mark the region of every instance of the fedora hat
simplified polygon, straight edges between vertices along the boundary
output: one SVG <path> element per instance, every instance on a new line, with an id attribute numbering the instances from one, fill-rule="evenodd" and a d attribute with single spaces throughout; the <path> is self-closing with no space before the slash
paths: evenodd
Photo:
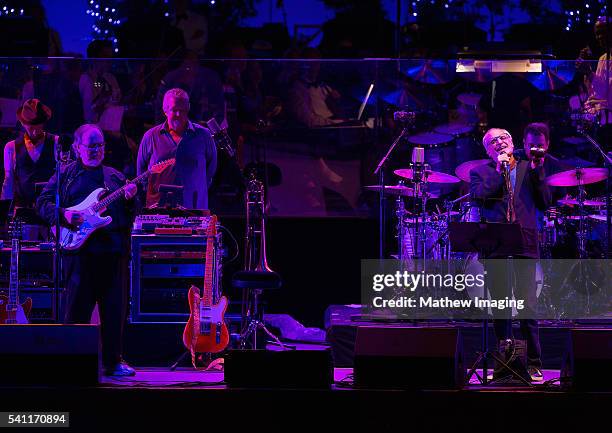
<path id="1" fill-rule="evenodd" d="M 51 118 L 52 112 L 50 108 L 45 105 L 38 99 L 29 99 L 24 102 L 22 106 L 17 109 L 16 114 L 17 119 L 23 124 L 30 125 L 37 125 L 45 123 Z"/>

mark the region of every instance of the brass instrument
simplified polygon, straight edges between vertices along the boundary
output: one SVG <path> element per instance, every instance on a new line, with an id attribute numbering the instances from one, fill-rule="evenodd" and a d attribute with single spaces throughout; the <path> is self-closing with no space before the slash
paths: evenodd
<path id="1" fill-rule="evenodd" d="M 263 183 L 256 176 L 253 170 L 247 183 L 246 194 L 246 225 L 245 248 L 245 271 L 274 272 L 267 263 L 266 250 L 266 239 L 265 230 L 266 208 L 264 187 Z"/>

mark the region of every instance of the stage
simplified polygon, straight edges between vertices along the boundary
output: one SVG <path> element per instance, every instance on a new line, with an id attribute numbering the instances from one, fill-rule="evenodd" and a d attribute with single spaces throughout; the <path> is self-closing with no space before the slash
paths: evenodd
<path id="1" fill-rule="evenodd" d="M 223 372 L 196 372 L 190 369 L 180 369 L 171 373 L 167 369 L 138 368 L 136 376 L 130 378 L 106 379 L 97 387 L 55 388 L 0 388 L 3 411 L 70 411 L 71 431 L 113 431 L 172 432 L 195 428 L 209 431 L 213 428 L 235 431 L 247 428 L 251 431 L 288 431 L 297 428 L 316 428 L 326 431 L 333 429 L 364 431 L 369 428 L 375 431 L 471 431 L 482 429 L 488 431 L 515 431 L 521 426 L 530 431 L 605 431 L 602 427 L 609 419 L 609 408 L 612 403 L 612 392 L 600 393 L 563 392 L 559 387 L 508 388 L 468 386 L 461 390 L 416 391 L 357 389 L 350 388 L 351 368 L 335 368 L 334 373 L 335 384 L 327 389 L 256 389 L 232 388 L 223 384 Z M 545 370 L 545 380 L 559 375 L 557 370 Z M 600 375 L 608 372 L 593 372 Z"/>

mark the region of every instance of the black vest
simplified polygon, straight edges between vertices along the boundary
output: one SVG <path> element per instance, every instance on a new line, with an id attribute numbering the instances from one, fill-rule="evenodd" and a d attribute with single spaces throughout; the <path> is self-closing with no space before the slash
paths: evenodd
<path id="1" fill-rule="evenodd" d="M 54 156 L 55 140 L 55 135 L 47 133 L 45 139 L 42 151 L 38 161 L 34 162 L 30 156 L 26 148 L 23 136 L 15 141 L 15 157 L 16 161 L 14 175 L 14 206 L 21 207 L 34 207 L 35 201 L 35 184 L 39 182 L 47 182 L 51 177 L 55 170 L 55 160 Z"/>

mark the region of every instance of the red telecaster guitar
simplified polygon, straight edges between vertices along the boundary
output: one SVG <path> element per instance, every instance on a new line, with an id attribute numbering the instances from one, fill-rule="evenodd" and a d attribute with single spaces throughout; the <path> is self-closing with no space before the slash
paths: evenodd
<path id="1" fill-rule="evenodd" d="M 28 324 L 28 317 L 32 307 L 32 298 L 27 298 L 23 304 L 19 304 L 19 258 L 20 248 L 21 222 L 18 220 L 14 220 L 12 230 L 13 234 L 12 238 L 11 251 L 10 276 L 8 296 L 0 295 L 0 324 Z"/>
<path id="2" fill-rule="evenodd" d="M 225 349 L 229 342 L 229 334 L 227 326 L 224 320 L 224 316 L 228 303 L 227 297 L 223 296 L 213 305 L 213 279 L 215 260 L 214 238 L 217 233 L 217 217 L 212 215 L 207 231 L 207 239 L 204 280 L 204 284 L 201 295 L 198 287 L 191 286 L 188 295 L 190 310 L 190 316 L 183 333 L 183 342 L 186 348 L 191 352 L 194 365 L 197 353 L 218 353 Z"/>

